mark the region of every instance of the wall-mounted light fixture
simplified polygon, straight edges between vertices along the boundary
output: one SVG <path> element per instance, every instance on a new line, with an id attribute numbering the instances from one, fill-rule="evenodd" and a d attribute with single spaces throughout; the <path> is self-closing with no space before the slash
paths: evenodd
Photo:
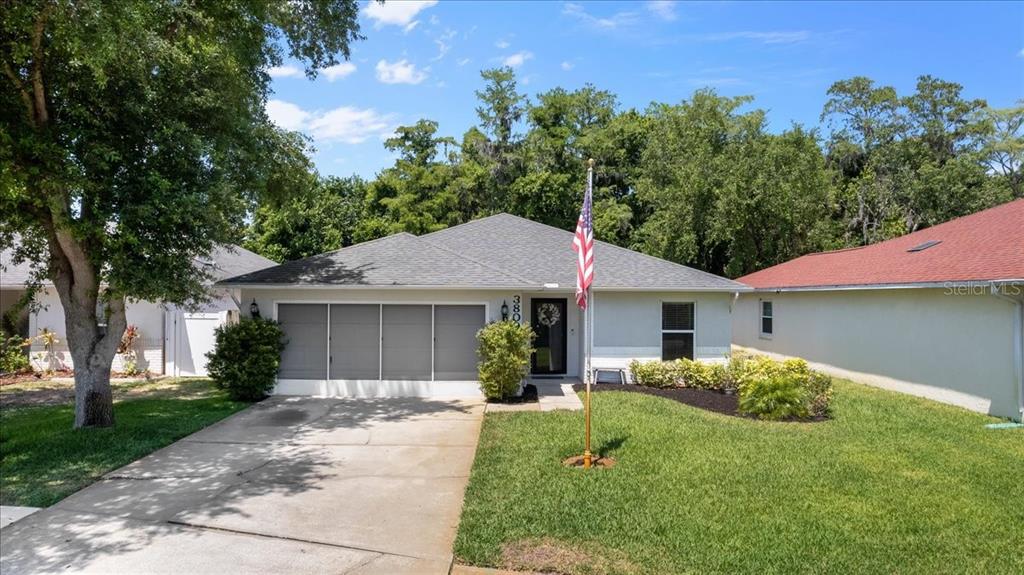
<path id="1" fill-rule="evenodd" d="M 253 318 L 261 318 L 260 313 L 258 305 L 254 298 L 250 306 L 250 316 Z"/>
<path id="2" fill-rule="evenodd" d="M 503 300 L 503 305 L 502 303 L 501 309 L 502 321 L 507 321 L 509 317 L 509 308 L 506 301 Z"/>

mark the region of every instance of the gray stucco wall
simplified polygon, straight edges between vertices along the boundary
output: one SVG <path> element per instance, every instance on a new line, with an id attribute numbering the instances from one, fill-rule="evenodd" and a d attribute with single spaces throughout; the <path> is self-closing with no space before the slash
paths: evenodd
<path id="1" fill-rule="evenodd" d="M 663 302 L 695 302 L 695 340 L 694 347 L 695 359 L 706 361 L 723 361 L 730 352 L 731 334 L 731 311 L 732 293 L 676 292 L 596 292 L 594 296 L 595 331 L 594 338 L 594 363 L 596 367 L 625 367 L 631 359 L 656 360 L 661 358 L 661 315 Z"/>
<path id="2" fill-rule="evenodd" d="M 742 347 L 789 356 L 797 356 L 820 364 L 856 381 L 909 393 L 1000 416 L 1019 418 L 1014 360 L 1014 304 L 989 295 L 949 295 L 942 289 L 893 289 L 742 294 L 733 314 L 734 343 Z M 772 300 L 775 332 L 768 338 L 759 334 L 759 301 Z"/>

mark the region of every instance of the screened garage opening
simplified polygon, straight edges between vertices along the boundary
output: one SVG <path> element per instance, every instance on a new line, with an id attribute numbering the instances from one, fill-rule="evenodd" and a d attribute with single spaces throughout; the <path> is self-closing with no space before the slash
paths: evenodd
<path id="1" fill-rule="evenodd" d="M 361 304 L 279 303 L 277 307 L 277 318 L 288 341 L 282 354 L 279 376 L 280 380 L 391 381 L 473 381 L 477 379 L 477 332 L 486 324 L 486 306 L 481 304 Z"/>

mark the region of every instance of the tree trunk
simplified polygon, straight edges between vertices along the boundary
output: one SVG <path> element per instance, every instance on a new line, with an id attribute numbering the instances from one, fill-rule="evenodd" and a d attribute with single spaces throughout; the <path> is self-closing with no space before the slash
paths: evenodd
<path id="1" fill-rule="evenodd" d="M 51 275 L 64 310 L 67 343 L 74 363 L 75 389 L 75 428 L 112 426 L 114 421 L 110 375 L 113 358 L 126 327 L 125 300 L 108 292 L 105 297 L 105 309 L 101 316 L 97 313 L 100 294 L 99 276 L 81 244 L 66 230 L 50 228 L 49 238 Z"/>

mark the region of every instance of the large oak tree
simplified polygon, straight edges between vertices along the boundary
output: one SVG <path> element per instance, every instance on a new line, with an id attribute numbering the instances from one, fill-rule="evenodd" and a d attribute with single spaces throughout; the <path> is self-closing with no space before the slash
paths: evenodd
<path id="1" fill-rule="evenodd" d="M 286 55 L 304 64 L 308 76 L 349 56 L 349 44 L 359 39 L 356 0 L 228 0 L 221 2 L 150 0 L 108 2 L 96 0 L 1 1 L 0 13 L 0 241 L 17 247 L 19 257 L 39 263 L 38 279 L 51 279 L 65 311 L 67 341 L 75 367 L 75 426 L 110 426 L 114 420 L 109 378 L 112 360 L 126 325 L 125 301 L 143 299 L 185 304 L 203 298 L 204 272 L 192 264 L 195 258 L 209 252 L 215 244 L 232 239 L 260 193 L 285 187 L 274 180 L 295 161 L 295 138 L 274 128 L 263 111 L 269 85 L 268 67 L 281 64 Z"/>

